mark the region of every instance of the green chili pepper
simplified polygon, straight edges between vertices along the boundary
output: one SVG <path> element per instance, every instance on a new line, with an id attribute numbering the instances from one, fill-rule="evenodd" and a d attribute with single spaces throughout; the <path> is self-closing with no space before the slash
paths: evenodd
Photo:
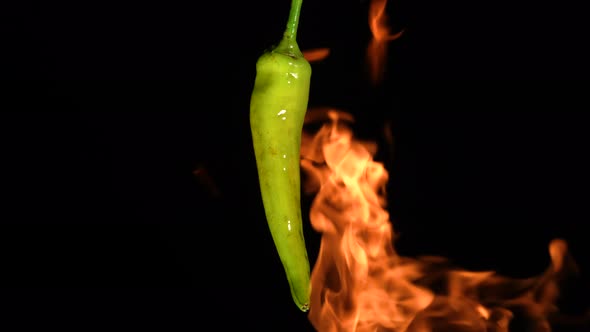
<path id="1" fill-rule="evenodd" d="M 300 150 L 302 126 L 307 108 L 310 84 L 311 66 L 303 56 L 296 41 L 296 36 L 302 0 L 293 0 L 286 30 L 280 43 L 269 51 L 265 52 L 257 61 L 255 85 L 251 96 L 250 113 L 250 122 L 262 198 L 267 221 L 276 248 L 286 273 L 293 299 L 299 308 L 304 312 L 309 309 L 310 285 L 310 268 L 303 234 L 300 199 Z"/>

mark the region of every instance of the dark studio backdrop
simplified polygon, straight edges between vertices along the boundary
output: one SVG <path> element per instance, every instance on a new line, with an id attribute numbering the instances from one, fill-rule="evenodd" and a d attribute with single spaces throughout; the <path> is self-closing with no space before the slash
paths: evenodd
<path id="1" fill-rule="evenodd" d="M 5 81 L 0 125 L 2 213 L 0 217 L 0 302 L 9 309 L 0 313 L 3 331 L 13 320 L 21 325 L 79 332 L 94 329 L 179 331 L 256 329 L 312 331 L 306 316 L 294 306 L 263 215 L 249 133 L 248 110 L 257 56 L 280 37 L 289 7 L 288 1 L 212 2 L 203 3 L 15 4 L 3 11 L 6 59 L 1 68 Z M 310 106 L 328 106 L 348 111 L 356 117 L 355 132 L 359 137 L 378 141 L 380 149 L 375 158 L 385 164 L 390 174 L 388 209 L 400 238 L 395 247 L 404 255 L 440 254 L 469 269 L 494 269 L 507 276 L 524 277 L 538 275 L 550 264 L 546 246 L 553 237 L 566 238 L 582 271 L 582 278 L 568 290 L 568 311 L 584 311 L 590 270 L 585 233 L 590 165 L 586 158 L 590 135 L 584 111 L 588 109 L 584 84 L 589 74 L 582 40 L 587 37 L 581 4 L 529 1 L 480 2 L 390 1 L 387 8 L 393 32 L 405 28 L 404 36 L 390 44 L 385 82 L 374 89 L 366 77 L 364 52 L 370 36 L 367 24 L 368 2 L 306 1 L 303 6 L 298 41 L 302 49 L 329 47 L 332 53 L 325 61 L 314 63 Z M 314 197 L 304 196 L 303 201 L 309 255 L 313 265 L 321 236 L 312 230 L 306 214 Z M 388 146 L 382 129 L 389 123 L 396 142 Z"/>

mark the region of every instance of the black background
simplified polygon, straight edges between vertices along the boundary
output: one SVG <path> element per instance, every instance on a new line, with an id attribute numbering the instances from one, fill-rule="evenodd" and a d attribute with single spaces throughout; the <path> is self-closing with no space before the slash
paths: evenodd
<path id="1" fill-rule="evenodd" d="M 1 68 L 6 81 L 0 121 L 2 213 L 0 227 L 0 302 L 11 308 L 0 315 L 17 320 L 23 329 L 30 325 L 78 331 L 100 327 L 112 330 L 147 329 L 177 331 L 200 330 L 206 325 L 222 329 L 312 330 L 305 316 L 293 304 L 263 216 L 250 142 L 248 107 L 257 56 L 280 37 L 289 6 L 285 0 L 232 3 L 76 3 L 14 4 L 3 12 L 6 59 Z M 366 77 L 364 51 L 370 36 L 366 22 L 368 2 L 323 1 L 305 1 L 298 36 L 301 49 L 330 47 L 329 58 L 314 65 L 310 107 L 327 106 L 349 111 L 357 118 L 355 133 L 361 138 L 377 140 L 381 147 L 376 159 L 385 163 L 390 175 L 388 209 L 400 238 L 396 246 L 403 255 L 433 254 L 446 256 L 468 269 L 493 269 L 510 276 L 525 277 L 540 274 L 548 264 L 547 243 L 558 236 L 567 240 L 588 281 L 587 236 L 583 230 L 589 216 L 586 207 L 590 182 L 587 148 L 590 138 L 584 113 L 588 108 L 584 83 L 588 76 L 584 11 L 572 2 L 507 1 L 481 2 L 390 1 L 388 8 L 392 30 L 406 29 L 402 38 L 391 43 L 385 83 L 373 88 Z M 308 248 L 313 265 L 320 238 L 306 220 Z M 388 147 L 382 133 L 386 122 L 391 125 L 396 144 Z M 573 287 L 576 302 L 587 293 L 584 282 Z M 197 169 L 206 170 L 214 189 L 193 173 Z M 306 212 L 313 197 L 305 196 L 302 205 Z"/>

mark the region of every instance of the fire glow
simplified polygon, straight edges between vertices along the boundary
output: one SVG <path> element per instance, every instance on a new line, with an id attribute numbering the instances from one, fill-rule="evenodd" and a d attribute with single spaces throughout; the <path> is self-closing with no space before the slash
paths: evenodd
<path id="1" fill-rule="evenodd" d="M 382 81 L 387 53 L 387 45 L 389 41 L 392 41 L 398 38 L 402 35 L 403 30 L 395 34 L 390 34 L 390 30 L 387 24 L 387 19 L 386 10 L 387 0 L 371 0 L 369 11 L 369 25 L 372 36 L 367 49 L 367 62 L 369 66 L 369 73 L 371 80 L 374 84 L 378 84 Z"/>
<path id="2" fill-rule="evenodd" d="M 578 270 L 568 251 L 567 243 L 559 238 L 549 244 L 550 265 L 541 276 L 524 279 L 514 279 L 497 275 L 493 271 L 473 272 L 454 267 L 443 257 L 407 258 L 397 254 L 393 242 L 395 233 L 386 208 L 387 199 L 385 190 L 389 176 L 383 164 L 373 160 L 377 150 L 375 143 L 356 140 L 350 126 L 354 121 L 352 115 L 337 109 L 309 109 L 306 118 L 306 125 L 324 124 L 317 132 L 303 132 L 301 151 L 302 158 L 301 165 L 305 176 L 304 188 L 307 193 L 316 193 L 310 212 L 311 225 L 321 236 L 320 250 L 312 272 L 312 289 L 309 319 L 318 332 L 378 332 L 382 331 L 411 332 L 447 331 L 460 332 L 507 332 L 516 312 L 525 316 L 528 331 L 552 331 L 548 319 L 558 311 L 555 305 L 559 292 L 559 283 L 569 274 Z M 369 21 L 374 37 L 367 51 L 372 83 L 379 83 L 386 53 L 386 42 L 397 38 L 400 34 L 391 36 L 383 22 L 386 0 L 372 0 Z"/>
<path id="3" fill-rule="evenodd" d="M 414 332 L 444 331 L 467 332 L 507 332 L 514 311 L 526 313 L 529 331 L 550 331 L 548 317 L 556 311 L 555 304 L 561 279 L 577 269 L 568 253 L 566 241 L 558 239 L 549 244 L 549 253 L 552 263 L 543 275 L 527 279 L 512 279 L 500 276 L 491 271 L 473 272 L 454 268 L 442 257 L 407 258 L 399 256 L 393 246 L 393 231 L 386 205 L 385 187 L 389 176 L 382 163 L 372 160 L 377 148 L 374 144 L 356 140 L 348 124 L 354 120 L 350 114 L 338 110 L 320 109 L 309 110 L 308 124 L 329 119 L 314 136 L 304 132 L 302 139 L 302 168 L 307 175 L 306 192 L 317 192 L 310 211 L 310 217 L 313 228 L 322 234 L 319 254 L 312 272 L 311 310 L 308 318 L 319 332 L 373 332 L 377 331 Z"/>

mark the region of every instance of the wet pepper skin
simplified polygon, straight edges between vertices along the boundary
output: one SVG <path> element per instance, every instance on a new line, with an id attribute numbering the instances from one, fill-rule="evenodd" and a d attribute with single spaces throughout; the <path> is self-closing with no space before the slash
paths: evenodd
<path id="1" fill-rule="evenodd" d="M 276 248 L 286 273 L 293 299 L 301 311 L 309 310 L 310 283 L 310 268 L 303 234 L 300 199 L 300 150 L 302 126 L 307 108 L 311 74 L 311 66 L 303 56 L 293 36 L 286 34 L 279 45 L 259 58 L 256 67 L 256 78 L 250 106 L 250 122 L 262 198 L 267 221 Z"/>

